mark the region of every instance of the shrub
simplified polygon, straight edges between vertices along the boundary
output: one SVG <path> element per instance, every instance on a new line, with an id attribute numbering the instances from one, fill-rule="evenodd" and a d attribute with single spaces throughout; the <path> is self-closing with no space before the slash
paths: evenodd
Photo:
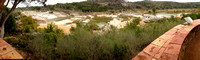
<path id="1" fill-rule="evenodd" d="M 43 34 L 38 34 L 34 35 L 34 37 L 31 42 L 29 42 L 28 46 L 31 52 L 34 52 L 36 53 L 33 53 L 33 57 L 30 57 L 33 59 L 35 57 L 42 57 L 40 58 L 35 58 L 38 59 L 56 59 L 59 57 L 56 57 L 60 55 L 58 54 L 57 53 L 57 45 L 58 41 L 60 41 L 64 38 L 64 34 L 63 31 L 57 28 L 56 25 L 55 26 L 53 23 L 49 24 L 46 26 L 48 27 L 41 30 L 43 31 L 39 32 Z M 37 54 L 36 52 L 37 51 Z"/>
<path id="2" fill-rule="evenodd" d="M 137 18 L 133 20 L 129 23 L 128 23 L 126 28 L 129 29 L 134 29 L 138 27 L 137 25 L 138 25 L 141 20 L 140 18 Z"/>
<path id="3" fill-rule="evenodd" d="M 20 19 L 21 24 L 20 25 L 23 30 L 27 32 L 31 32 L 32 30 L 36 30 L 38 25 L 36 23 L 34 19 L 30 16 L 26 17 Z"/>
<path id="4" fill-rule="evenodd" d="M 125 20 L 128 20 L 132 18 L 132 16 L 122 15 L 121 13 L 121 15 L 117 17 L 122 18 Z"/>
<path id="5" fill-rule="evenodd" d="M 89 31 L 95 30 L 99 30 L 99 29 L 98 25 L 94 22 L 88 22 L 90 23 L 86 24 L 87 25 L 83 27 Z"/>
<path id="6" fill-rule="evenodd" d="M 80 15 L 81 15 L 85 14 L 82 12 L 77 13 Z"/>
<path id="7" fill-rule="evenodd" d="M 82 25 L 75 27 L 71 33 L 72 34 L 66 35 L 64 36 L 63 34 L 56 31 L 58 29 L 53 25 L 55 24 L 49 24 L 47 28 L 46 28 L 42 30 L 44 31 L 39 34 L 23 38 L 23 40 L 31 40 L 26 47 L 28 47 L 28 51 L 30 51 L 33 55 L 28 57 L 36 60 L 39 59 L 49 60 L 54 59 L 58 59 L 77 60 L 125 60 L 129 60 L 131 59 L 144 48 L 148 45 L 154 40 L 167 31 L 178 24 L 183 23 L 183 21 L 177 18 L 178 21 L 172 20 L 169 19 L 176 19 L 176 18 L 169 18 L 168 20 L 161 22 L 154 22 L 146 24 L 141 26 L 136 26 L 139 24 L 140 18 L 136 18 L 136 19 L 129 23 L 127 27 L 126 28 L 122 28 L 122 30 L 113 29 L 112 31 L 106 31 L 105 30 L 103 34 L 92 33 L 88 30 L 86 29 L 89 29 L 84 27 L 88 25 Z"/>
<path id="8" fill-rule="evenodd" d="M 153 8 L 152 11 L 155 16 L 156 13 L 156 8 Z"/>
<path id="9" fill-rule="evenodd" d="M 182 20 L 183 19 L 186 17 L 190 17 L 194 20 L 195 19 L 200 19 L 200 13 L 194 13 L 190 14 L 183 14 Z"/>
<path id="10" fill-rule="evenodd" d="M 114 18 L 108 17 L 104 17 L 106 16 L 100 17 L 94 16 L 93 20 L 95 21 L 93 22 L 108 22 L 112 20 Z"/>

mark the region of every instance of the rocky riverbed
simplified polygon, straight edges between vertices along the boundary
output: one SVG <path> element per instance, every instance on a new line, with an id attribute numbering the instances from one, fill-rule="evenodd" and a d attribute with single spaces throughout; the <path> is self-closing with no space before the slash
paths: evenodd
<path id="1" fill-rule="evenodd" d="M 87 23 L 86 24 L 91 21 L 92 21 L 92 18 L 97 17 L 107 17 L 112 18 L 112 20 L 108 22 L 98 22 L 97 25 L 102 28 L 104 29 L 108 29 L 110 25 L 114 26 L 118 28 L 122 28 L 125 27 L 127 22 L 129 22 L 135 18 L 136 18 L 140 17 L 142 21 L 139 23 L 142 25 L 151 20 L 159 20 L 159 19 L 164 17 L 168 18 L 172 16 L 179 17 L 181 16 L 181 13 L 177 14 L 158 13 L 155 15 L 148 14 L 136 13 L 124 13 L 108 14 L 92 14 L 82 15 L 75 13 L 77 14 L 73 14 L 69 15 L 62 12 L 57 12 L 47 11 L 43 12 L 39 11 L 24 11 L 21 13 L 27 16 L 32 16 L 32 18 L 33 18 L 39 21 L 40 22 L 38 22 L 40 26 L 39 26 L 40 28 L 45 27 L 48 23 L 52 23 L 52 22 L 56 24 L 59 28 L 63 29 L 65 33 L 69 34 L 71 32 L 69 31 L 72 26 L 74 27 L 76 26 L 74 22 L 73 24 L 74 21 L 79 21 L 83 23 Z M 127 16 L 131 16 L 131 18 L 125 19 L 118 17 L 122 15 Z"/>

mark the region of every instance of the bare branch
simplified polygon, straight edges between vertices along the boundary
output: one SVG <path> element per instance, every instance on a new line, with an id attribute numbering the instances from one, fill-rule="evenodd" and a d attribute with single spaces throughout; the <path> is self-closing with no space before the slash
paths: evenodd
<path id="1" fill-rule="evenodd" d="M 10 1 L 11 0 L 8 0 L 6 5 L 4 6 L 7 7 Z"/>
<path id="2" fill-rule="evenodd" d="M 0 0 L 0 22 L 2 19 L 3 7 L 3 6 L 5 2 L 5 0 Z"/>
<path id="3" fill-rule="evenodd" d="M 15 9 L 17 5 L 22 1 L 20 0 L 15 0 L 15 1 L 11 9 L 5 17 L 0 23 L 0 26 L 4 25 L 6 21 L 10 15 Z"/>
<path id="4" fill-rule="evenodd" d="M 3 9 L 2 9 L 5 2 L 5 0 L 0 0 L 0 11 L 1 13 Z"/>

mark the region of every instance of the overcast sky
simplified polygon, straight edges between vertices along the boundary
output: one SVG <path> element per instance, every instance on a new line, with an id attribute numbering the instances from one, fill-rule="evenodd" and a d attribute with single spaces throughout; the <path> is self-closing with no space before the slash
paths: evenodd
<path id="1" fill-rule="evenodd" d="M 51 4 L 52 6 L 52 4 L 63 3 L 69 3 L 76 2 L 87 1 L 85 0 L 47 0 L 46 4 L 49 4 L 47 5 Z M 181 2 L 200 2 L 200 0 L 174 0 L 176 1 L 172 0 L 152 0 L 155 1 L 168 1 Z M 30 7 L 31 6 L 38 6 L 40 4 L 31 3 Z M 125 0 L 128 1 L 132 2 L 139 1 L 143 1 L 141 0 Z M 18 7 L 25 7 L 27 6 L 23 4 L 19 4 Z M 11 2 L 8 6 L 9 7 L 13 6 L 12 5 Z"/>

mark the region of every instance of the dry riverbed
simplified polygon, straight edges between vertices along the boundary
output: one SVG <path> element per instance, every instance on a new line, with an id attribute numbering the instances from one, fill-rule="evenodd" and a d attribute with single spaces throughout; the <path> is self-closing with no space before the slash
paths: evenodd
<path id="1" fill-rule="evenodd" d="M 108 17 L 113 19 L 107 22 L 96 22 L 98 26 L 104 29 L 109 29 L 110 24 L 111 25 L 114 26 L 118 28 L 124 28 L 128 22 L 129 22 L 135 18 L 136 18 L 140 17 L 142 21 L 140 23 L 141 25 L 145 24 L 146 21 L 153 20 L 159 20 L 160 18 L 167 17 L 167 18 L 171 16 L 175 16 L 176 17 L 181 15 L 179 14 L 172 14 L 158 13 L 156 16 L 148 14 L 136 13 L 124 13 L 108 14 L 95 14 L 81 15 L 77 13 L 75 14 L 76 13 L 69 15 L 62 12 L 47 11 L 43 12 L 39 11 L 24 11 L 21 13 L 27 16 L 33 16 L 31 17 L 39 21 L 36 22 L 40 24 L 39 28 L 43 28 L 47 26 L 48 23 L 52 23 L 52 22 L 56 24 L 57 26 L 58 24 L 58 28 L 62 29 L 66 34 L 69 34 L 70 32 L 71 26 L 76 27 L 75 21 L 79 21 L 83 23 L 87 23 L 86 24 L 91 21 L 93 21 L 93 18 L 98 17 Z M 126 18 L 123 18 L 124 16 Z M 123 17 L 122 16 L 123 14 Z"/>

